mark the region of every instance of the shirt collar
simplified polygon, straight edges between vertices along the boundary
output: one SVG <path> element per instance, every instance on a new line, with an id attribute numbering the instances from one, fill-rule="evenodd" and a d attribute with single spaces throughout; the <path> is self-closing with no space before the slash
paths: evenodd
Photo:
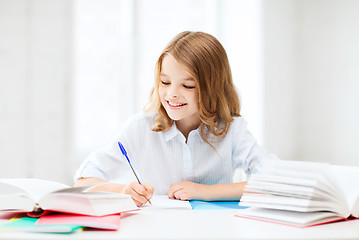
<path id="1" fill-rule="evenodd" d="M 171 129 L 169 129 L 163 133 L 165 137 L 165 139 L 167 142 L 172 139 L 179 134 L 181 134 L 181 133 L 177 128 L 175 123 L 173 123 L 171 127 L 169 128 Z"/>
<path id="2" fill-rule="evenodd" d="M 184 138 L 184 137 L 181 132 L 180 132 L 176 126 L 175 121 L 170 128 L 171 129 L 169 129 L 163 133 L 165 137 L 166 142 L 167 142 L 172 139 L 178 135 L 179 135 Z M 202 143 L 204 141 L 200 135 L 199 130 L 199 128 L 196 129 L 190 132 L 190 135 L 198 135 L 198 136 Z"/>

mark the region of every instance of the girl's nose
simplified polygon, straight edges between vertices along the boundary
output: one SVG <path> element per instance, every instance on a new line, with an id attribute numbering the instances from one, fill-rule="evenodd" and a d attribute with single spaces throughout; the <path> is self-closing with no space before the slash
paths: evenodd
<path id="1" fill-rule="evenodd" d="M 178 88 L 175 86 L 171 86 L 168 91 L 167 93 L 170 98 L 173 99 L 178 98 L 179 94 L 178 92 Z"/>

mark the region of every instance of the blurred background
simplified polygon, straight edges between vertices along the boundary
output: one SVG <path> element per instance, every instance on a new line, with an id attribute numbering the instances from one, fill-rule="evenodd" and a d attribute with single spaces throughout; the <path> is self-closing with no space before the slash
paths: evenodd
<path id="1" fill-rule="evenodd" d="M 185 30 L 208 32 L 219 39 L 227 51 L 232 69 L 234 80 L 242 99 L 242 115 L 249 123 L 249 128 L 260 144 L 283 159 L 329 162 L 334 164 L 359 165 L 359 115 L 358 111 L 359 95 L 359 1 L 355 0 L 143 0 L 0 0 L 0 177 L 38 177 L 72 184 L 72 178 L 79 165 L 90 152 L 110 142 L 116 138 L 122 124 L 130 115 L 141 111 L 148 99 L 153 82 L 155 63 L 161 51 L 174 35 Z"/>

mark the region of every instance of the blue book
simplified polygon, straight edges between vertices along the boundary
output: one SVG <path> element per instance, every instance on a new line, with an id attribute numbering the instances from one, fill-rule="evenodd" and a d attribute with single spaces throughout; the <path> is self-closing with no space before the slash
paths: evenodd
<path id="1" fill-rule="evenodd" d="M 205 201 L 195 200 L 191 200 L 190 203 L 192 207 L 193 210 L 206 209 L 243 209 L 248 207 L 240 206 L 238 205 L 239 201 Z"/>
<path id="2" fill-rule="evenodd" d="M 13 219 L 8 221 L 7 223 L 0 225 L 0 229 L 4 230 L 13 231 L 37 232 L 48 233 L 72 233 L 76 231 L 77 230 L 82 228 L 83 227 L 78 225 L 72 224 L 68 224 L 46 225 L 36 225 L 38 218 L 22 217 L 24 218 Z"/>

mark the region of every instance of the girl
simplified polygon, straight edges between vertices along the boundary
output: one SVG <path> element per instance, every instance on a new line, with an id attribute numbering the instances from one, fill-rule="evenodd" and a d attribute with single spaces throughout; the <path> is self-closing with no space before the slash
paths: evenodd
<path id="1" fill-rule="evenodd" d="M 130 194 L 136 204 L 140 206 L 148 201 L 154 193 L 159 194 L 167 194 L 171 198 L 186 200 L 196 199 L 201 200 L 222 200 L 239 199 L 243 193 L 246 182 L 233 183 L 233 173 L 238 168 L 243 168 L 247 174 L 252 174 L 265 159 L 273 156 L 264 151 L 249 132 L 245 121 L 240 115 L 240 105 L 239 98 L 232 81 L 231 71 L 226 53 L 223 47 L 217 39 L 207 33 L 186 31 L 179 34 L 169 43 L 160 56 L 156 65 L 155 82 L 150 101 L 146 108 L 146 112 L 132 117 L 123 127 L 118 139 L 124 146 L 139 177 L 145 183 L 141 185 L 133 178 L 133 174 L 116 141 L 109 147 L 92 153 L 81 165 L 75 176 L 75 186 L 98 184 L 93 190 L 106 191 L 111 191 Z"/>

